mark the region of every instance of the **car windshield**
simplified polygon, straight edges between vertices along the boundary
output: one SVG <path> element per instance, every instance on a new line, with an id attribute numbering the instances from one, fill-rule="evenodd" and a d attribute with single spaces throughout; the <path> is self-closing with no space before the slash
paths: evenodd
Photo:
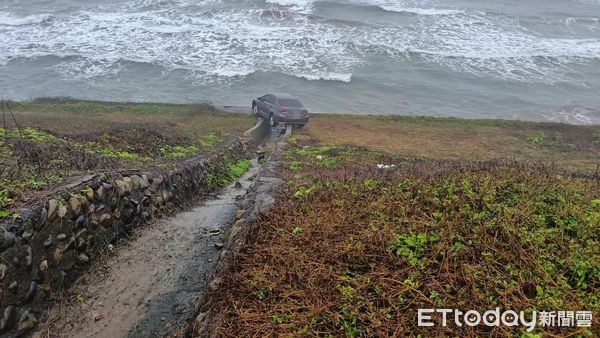
<path id="1" fill-rule="evenodd" d="M 279 102 L 280 106 L 287 107 L 303 107 L 302 103 L 299 100 L 295 99 L 279 99 Z"/>

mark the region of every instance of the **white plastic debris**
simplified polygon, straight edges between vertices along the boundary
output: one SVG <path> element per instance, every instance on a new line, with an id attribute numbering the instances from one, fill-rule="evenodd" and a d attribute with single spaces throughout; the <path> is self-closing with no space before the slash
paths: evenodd
<path id="1" fill-rule="evenodd" d="M 316 156 L 317 160 L 322 160 L 323 158 L 323 156 L 322 155 L 318 155 Z"/>
<path id="2" fill-rule="evenodd" d="M 377 169 L 380 170 L 392 170 L 396 169 L 396 165 L 394 164 L 389 165 L 387 164 L 377 164 Z"/>

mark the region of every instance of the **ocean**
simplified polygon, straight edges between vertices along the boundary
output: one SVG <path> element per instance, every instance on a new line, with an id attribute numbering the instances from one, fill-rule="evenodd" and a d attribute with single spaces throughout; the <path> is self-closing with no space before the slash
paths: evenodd
<path id="1" fill-rule="evenodd" d="M 410 0 L 405 1 L 371 0 L 302 1 L 297 0 L 0 0 L 0 90 L 4 90 L 6 98 L 21 100 L 60 96 L 99 100 L 185 103 L 210 102 L 216 105 L 248 106 L 253 98 L 268 92 L 286 92 L 298 96 L 311 111 L 336 113 L 449 116 L 468 118 L 497 118 L 563 122 L 577 124 L 600 124 L 600 0 Z"/>

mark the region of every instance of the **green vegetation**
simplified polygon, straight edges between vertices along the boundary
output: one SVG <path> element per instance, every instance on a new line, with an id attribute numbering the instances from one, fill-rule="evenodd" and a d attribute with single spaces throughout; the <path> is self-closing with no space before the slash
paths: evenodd
<path id="1" fill-rule="evenodd" d="M 62 135 L 70 135 L 93 134 L 98 132 L 98 127 L 110 134 L 113 129 L 138 128 L 161 132 L 165 135 L 182 136 L 189 140 L 203 140 L 214 146 L 215 138 L 221 138 L 225 135 L 238 135 L 252 126 L 256 120 L 250 115 L 246 114 L 223 112 L 207 104 L 190 104 L 186 105 L 145 103 L 116 103 L 68 100 L 44 99 L 31 102 L 13 102 L 11 105 L 17 119 L 22 126 L 28 126 L 50 131 Z"/>
<path id="2" fill-rule="evenodd" d="M 99 154 L 104 157 L 112 159 L 117 159 L 132 162 L 140 161 L 141 162 L 147 162 L 150 160 L 147 158 L 143 158 L 136 154 L 126 150 L 120 150 L 116 149 L 109 145 L 103 146 L 93 142 L 91 143 L 77 145 L 82 149 Z"/>
<path id="3" fill-rule="evenodd" d="M 13 139 L 17 138 L 22 139 L 28 140 L 40 143 L 55 141 L 57 138 L 53 135 L 30 127 L 19 129 L 16 128 L 8 129 L 0 128 L 0 137 L 5 140 L 10 138 Z"/>
<path id="4" fill-rule="evenodd" d="M 9 211 L 4 209 L 10 204 L 11 200 L 8 196 L 8 191 L 5 189 L 0 189 L 0 219 L 10 216 L 9 215 Z"/>
<path id="5" fill-rule="evenodd" d="M 431 244 L 440 240 L 439 236 L 435 234 L 418 233 L 418 234 L 411 233 L 407 234 L 399 234 L 397 238 L 390 243 L 388 250 L 396 255 L 405 257 L 411 265 L 416 265 L 420 260 L 428 248 L 428 244 Z"/>
<path id="6" fill-rule="evenodd" d="M 302 199 L 302 198 L 307 196 L 315 192 L 317 188 L 314 184 L 307 187 L 303 186 L 298 187 L 298 188 L 294 194 L 294 197 L 298 199 Z"/>
<path id="7" fill-rule="evenodd" d="M 88 169 L 100 167 L 110 167 L 116 164 L 113 159 L 132 161 L 137 160 L 136 155 L 123 150 L 117 150 L 110 146 L 104 147 L 94 142 L 82 142 L 72 139 L 59 136 L 33 128 L 28 127 L 19 129 L 15 128 L 7 129 L 0 128 L 0 148 L 1 170 L 0 181 L 5 192 L 10 196 L 17 192 L 21 194 L 28 190 L 41 190 L 53 185 L 63 182 L 65 178 Z"/>
<path id="8" fill-rule="evenodd" d="M 292 161 L 291 163 L 290 161 L 289 167 L 291 170 L 295 170 L 300 169 L 300 168 L 302 164 L 300 161 Z"/>
<path id="9" fill-rule="evenodd" d="M 191 157 L 199 153 L 199 148 L 193 145 L 187 146 L 171 146 L 165 145 L 160 148 L 162 155 L 168 158 L 184 158 Z"/>
<path id="10" fill-rule="evenodd" d="M 206 177 L 207 186 L 210 191 L 218 188 L 224 187 L 239 178 L 252 167 L 251 161 L 246 159 L 242 159 L 235 161 L 226 156 L 221 164 L 216 165 L 213 168 L 213 173 Z"/>
<path id="11" fill-rule="evenodd" d="M 251 225 L 249 242 L 244 246 L 234 269 L 226 271 L 228 282 L 210 294 L 206 306 L 219 311 L 213 335 L 349 336 L 399 336 L 407 334 L 426 336 L 542 336 L 543 332 L 525 333 L 523 327 L 417 327 L 416 309 L 437 307 L 484 311 L 498 307 L 520 311 L 563 310 L 600 310 L 600 188 L 596 180 L 572 178 L 546 168 L 508 161 L 469 162 L 441 161 L 409 161 L 387 153 L 352 147 L 314 145 L 312 140 L 301 139 L 286 152 L 279 174 L 287 183 L 280 193 L 276 207 Z M 597 336 L 599 320 L 595 315 L 592 328 L 556 328 L 547 331 L 554 335 Z M 379 163 L 394 165 L 402 170 L 374 170 Z M 336 166 L 322 160 L 327 157 L 336 159 Z"/>
<path id="12" fill-rule="evenodd" d="M 213 133 L 209 133 L 202 136 L 196 141 L 191 145 L 178 145 L 174 146 L 166 145 L 160 147 L 160 151 L 162 155 L 167 158 L 178 159 L 183 158 L 187 158 L 192 157 L 199 154 L 201 150 L 208 150 L 223 142 L 223 139 L 219 137 Z"/>
<path id="13" fill-rule="evenodd" d="M 405 123 L 424 125 L 431 125 L 444 126 L 452 128 L 466 128 L 483 126 L 484 127 L 531 127 L 541 124 L 537 122 L 517 120 L 493 119 L 467 119 L 452 117 L 447 117 L 420 115 L 361 115 L 339 114 L 319 114 L 319 116 L 328 119 L 334 119 L 338 118 L 347 119 L 358 121 L 379 121 L 388 123 L 392 122 Z"/>
<path id="14" fill-rule="evenodd" d="M 528 138 L 527 139 L 530 143 L 536 145 L 536 144 L 540 144 L 544 139 L 545 138 L 545 134 L 542 132 L 537 132 Z"/>
<path id="15" fill-rule="evenodd" d="M 246 159 L 243 159 L 239 160 L 233 164 L 229 164 L 228 167 L 228 174 L 232 181 L 239 178 L 252 167 L 252 164 L 250 160 Z"/>
<path id="16" fill-rule="evenodd" d="M 207 133 L 199 138 L 198 143 L 198 144 L 201 148 L 208 149 L 212 148 L 223 141 L 223 139 L 213 133 Z"/>
<path id="17" fill-rule="evenodd" d="M 174 159 L 189 158 L 211 149 L 224 140 L 213 133 L 208 133 L 187 144 L 169 144 L 169 139 L 144 130 L 134 131 L 115 131 L 111 134 L 105 132 L 95 137 L 77 138 L 57 135 L 30 127 L 22 128 L 0 129 L 0 154 L 2 174 L 0 178 L 4 194 L 11 195 L 17 191 L 42 190 L 63 182 L 67 177 L 90 170 L 145 165 L 169 165 Z M 233 176 L 237 175 L 237 166 L 230 169 Z M 1 208 L 9 208 L 11 204 L 7 203 Z"/>
<path id="18" fill-rule="evenodd" d="M 295 151 L 289 150 L 285 151 L 283 155 L 288 159 L 292 159 L 297 154 L 303 156 L 305 161 L 313 164 L 317 164 L 328 167 L 334 167 L 343 164 L 346 156 L 349 155 L 347 148 L 343 146 L 316 146 L 312 147 L 304 147 Z M 303 162 L 292 160 L 289 163 L 289 169 L 296 170 L 302 166 Z"/>
<path id="19" fill-rule="evenodd" d="M 12 109 L 17 112 L 23 111 L 41 113 L 53 113 L 57 112 L 76 113 L 84 112 L 90 114 L 104 114 L 113 112 L 117 110 L 128 113 L 139 114 L 151 114 L 186 113 L 213 113 L 217 110 L 210 105 L 204 104 L 193 104 L 189 105 L 175 104 L 147 103 L 113 103 L 93 101 L 87 101 L 67 99 L 63 100 L 57 99 L 43 99 L 30 102 L 23 101 L 19 102 L 11 102 Z"/>
<path id="20" fill-rule="evenodd" d="M 0 207 L 0 216 L 7 217 L 10 210 L 17 208 L 26 200 L 30 201 L 34 191 L 50 189 L 64 182 L 68 177 L 99 171 L 107 181 L 111 170 L 154 166 L 165 167 L 173 165 L 177 160 L 197 156 L 216 147 L 229 137 L 236 136 L 254 123 L 252 116 L 220 112 L 208 105 L 130 104 L 120 104 L 67 100 L 39 100 L 34 102 L 15 102 L 11 103 L 18 125 L 11 119 L 7 120 L 7 129 L 0 128 L 0 188 L 10 201 Z"/>
<path id="21" fill-rule="evenodd" d="M 85 298 L 83 294 L 79 293 L 78 292 L 75 296 L 75 301 L 79 304 L 83 304 L 85 302 Z"/>

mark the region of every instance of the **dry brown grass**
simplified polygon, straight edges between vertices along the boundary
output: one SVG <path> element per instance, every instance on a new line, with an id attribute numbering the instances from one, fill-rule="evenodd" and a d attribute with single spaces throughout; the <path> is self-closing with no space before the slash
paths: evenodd
<path id="1" fill-rule="evenodd" d="M 550 329 L 538 326 L 531 337 L 576 335 L 586 337 L 598 335 L 600 304 L 597 297 L 600 286 L 600 204 L 598 179 L 585 180 L 557 175 L 543 166 L 507 161 L 472 163 L 461 161 L 405 161 L 397 157 L 356 148 L 323 146 L 299 142 L 286 156 L 279 173 L 286 182 L 272 211 L 251 223 L 248 238 L 235 264 L 219 272 L 219 287 L 210 293 L 202 311 L 214 310 L 216 319 L 205 335 L 223 337 L 295 336 L 362 337 L 430 337 L 523 336 L 524 327 L 448 326 L 428 328 L 417 326 L 417 308 L 443 308 L 484 311 L 498 307 L 504 310 L 594 310 L 593 328 Z M 395 164 L 399 170 L 375 171 L 376 163 Z"/>
<path id="2" fill-rule="evenodd" d="M 307 135 L 327 144 L 360 146 L 387 151 L 409 157 L 421 157 L 437 159 L 487 160 L 499 158 L 540 161 L 556 164 L 574 170 L 595 171 L 600 161 L 600 126 L 576 126 L 572 125 L 515 121 L 483 120 L 466 120 L 442 118 L 329 115 L 314 115 L 310 123 L 299 135 Z"/>
<path id="3" fill-rule="evenodd" d="M 33 102 L 12 102 L 4 106 L 4 119 L 0 121 L 0 214 L 0 218 L 8 216 L 6 210 L 13 210 L 23 203 L 32 201 L 35 196 L 43 196 L 49 191 L 80 175 L 91 173 L 104 175 L 117 169 L 147 168 L 153 166 L 172 166 L 182 160 L 211 150 L 219 144 L 242 133 L 254 124 L 255 118 L 249 115 L 221 112 L 208 105 L 126 104 L 78 101 L 45 100 Z"/>
<path id="4" fill-rule="evenodd" d="M 121 129 L 134 128 L 152 130 L 183 137 L 196 138 L 210 132 L 214 133 L 220 136 L 238 135 L 252 126 L 256 120 L 252 115 L 221 112 L 209 106 L 203 105 L 187 105 L 149 104 L 119 105 L 80 101 L 70 103 L 19 103 L 13 104 L 17 121 L 23 126 L 29 126 L 38 128 L 62 135 L 71 136 Z"/>

